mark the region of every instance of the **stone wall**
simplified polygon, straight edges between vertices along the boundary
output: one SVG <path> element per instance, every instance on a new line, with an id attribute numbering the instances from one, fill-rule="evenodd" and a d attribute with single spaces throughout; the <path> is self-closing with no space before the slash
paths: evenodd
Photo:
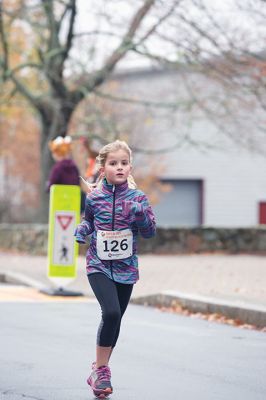
<path id="1" fill-rule="evenodd" d="M 25 252 L 30 254 L 39 255 L 47 255 L 48 224 L 0 224 L 0 249 L 16 251 Z"/>
<path id="2" fill-rule="evenodd" d="M 233 254 L 242 253 L 253 253 L 262 254 L 266 253 L 266 228 L 234 229 L 200 228 L 191 229 L 187 228 L 166 229 L 158 228 L 157 234 L 153 239 L 139 239 L 139 254 L 149 253 L 158 254 L 182 254 L 195 253 L 220 252 Z M 32 224 L 0 224 L 0 249 L 25 252 L 30 254 L 43 255 L 47 255 L 47 247 L 48 225 Z M 80 246 L 80 254 L 85 254 L 86 246 Z"/>

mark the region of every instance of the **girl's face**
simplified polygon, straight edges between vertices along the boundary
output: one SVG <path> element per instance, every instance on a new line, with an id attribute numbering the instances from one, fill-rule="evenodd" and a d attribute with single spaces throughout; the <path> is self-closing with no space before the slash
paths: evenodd
<path id="1" fill-rule="evenodd" d="M 105 164 L 103 168 L 101 168 L 101 173 L 106 177 L 108 184 L 120 184 L 124 183 L 127 179 L 130 173 L 132 168 L 130 162 L 128 153 L 124 149 L 120 149 L 113 152 L 108 153 Z"/>

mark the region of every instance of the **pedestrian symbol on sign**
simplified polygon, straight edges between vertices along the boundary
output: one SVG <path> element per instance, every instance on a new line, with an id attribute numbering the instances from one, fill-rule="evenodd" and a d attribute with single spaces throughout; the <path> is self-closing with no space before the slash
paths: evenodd
<path id="1" fill-rule="evenodd" d="M 61 251 L 61 255 L 60 260 L 63 261 L 63 260 L 68 261 L 68 248 L 64 245 L 66 244 L 62 244 Z"/>
<path id="2" fill-rule="evenodd" d="M 74 261 L 74 250 L 73 241 L 75 226 L 75 217 L 73 212 L 69 211 L 59 211 L 55 212 L 54 235 L 53 260 L 54 265 L 73 265 Z"/>

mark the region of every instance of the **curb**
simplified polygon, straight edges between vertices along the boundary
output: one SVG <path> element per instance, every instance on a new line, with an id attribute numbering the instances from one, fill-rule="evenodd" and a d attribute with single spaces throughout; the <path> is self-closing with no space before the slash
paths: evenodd
<path id="1" fill-rule="evenodd" d="M 266 305 L 257 304 L 240 301 L 227 301 L 223 299 L 192 294 L 188 294 L 176 291 L 164 291 L 160 293 L 139 297 L 131 298 L 130 302 L 134 304 L 157 307 L 170 307 L 178 304 L 192 312 L 211 313 L 215 313 L 223 315 L 229 318 L 241 320 L 241 322 L 257 326 L 259 328 L 266 328 Z M 20 273 L 8 272 L 9 273 L 0 271 L 0 283 L 15 285 L 21 285 L 37 289 L 37 290 L 41 291 L 45 289 L 44 284 Z"/>
<path id="2" fill-rule="evenodd" d="M 194 312 L 209 313 L 214 313 L 221 314 L 229 318 L 237 319 L 245 323 L 257 326 L 257 327 L 262 328 L 266 327 L 266 307 L 260 304 L 256 304 L 239 301 L 227 301 L 223 299 L 216 298 L 191 294 L 186 294 L 176 291 L 164 291 L 164 292 L 157 294 L 134 298 L 130 301 L 134 304 L 136 304 L 157 307 L 159 306 L 164 307 L 168 307 L 179 304 L 190 311 Z"/>
<path id="3" fill-rule="evenodd" d="M 20 285 L 29 287 L 34 288 L 40 290 L 44 288 L 44 284 L 27 276 L 23 274 L 12 272 L 4 272 L 0 271 L 0 283 L 15 285 Z"/>
<path id="4" fill-rule="evenodd" d="M 82 297 L 85 295 L 79 291 L 69 290 L 62 287 L 54 287 L 52 286 L 47 288 L 44 284 L 23 274 L 11 272 L 6 273 L 0 271 L 0 287 L 3 283 L 6 287 L 6 285 L 22 287 L 23 286 L 31 288 L 36 290 L 41 293 L 49 296 L 66 297 Z"/>

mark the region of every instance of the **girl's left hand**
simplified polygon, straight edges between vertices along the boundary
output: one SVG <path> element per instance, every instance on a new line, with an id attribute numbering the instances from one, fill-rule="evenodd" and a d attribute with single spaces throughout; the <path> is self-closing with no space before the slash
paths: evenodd
<path id="1" fill-rule="evenodd" d="M 141 203 L 133 201 L 125 200 L 123 200 L 122 203 L 122 214 L 124 218 L 130 218 L 130 216 L 134 216 L 137 214 L 135 213 L 140 213 L 143 211 Z"/>

